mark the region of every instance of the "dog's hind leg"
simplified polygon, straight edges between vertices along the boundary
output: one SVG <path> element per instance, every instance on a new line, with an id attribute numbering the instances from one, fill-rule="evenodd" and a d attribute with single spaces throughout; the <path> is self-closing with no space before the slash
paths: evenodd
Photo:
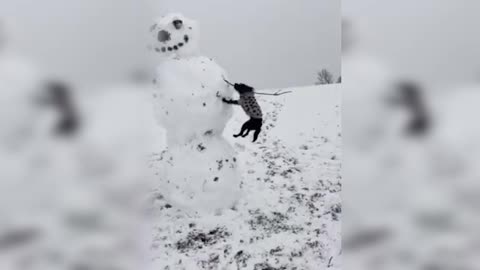
<path id="1" fill-rule="evenodd" d="M 242 136 L 243 133 L 247 130 L 248 126 L 247 127 L 247 122 L 243 124 L 239 133 L 235 135 L 233 135 L 235 138 L 241 136 Z"/>
<path id="2" fill-rule="evenodd" d="M 251 129 L 247 129 L 246 133 L 242 134 L 242 137 L 244 137 L 248 136 L 249 132 L 250 134 Z"/>
<path id="3" fill-rule="evenodd" d="M 253 137 L 253 142 L 257 142 L 255 141 L 257 140 L 259 135 L 261 131 L 261 129 L 256 129 Z"/>

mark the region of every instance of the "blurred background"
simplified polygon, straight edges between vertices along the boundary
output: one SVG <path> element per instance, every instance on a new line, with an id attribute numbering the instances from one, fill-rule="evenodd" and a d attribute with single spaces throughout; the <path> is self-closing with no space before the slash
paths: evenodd
<path id="1" fill-rule="evenodd" d="M 38 3 L 27 0 L 14 1 L 2 0 L 0 4 L 0 17 L 8 26 L 10 45 L 41 67 L 43 73 L 49 76 L 55 76 L 76 84 L 86 85 L 99 84 L 104 84 L 127 79 L 146 68 L 148 58 L 146 34 L 153 18 L 158 14 L 145 3 L 125 0 L 117 1 L 110 0 L 96 1 L 92 0 L 80 1 L 71 1 L 49 0 Z"/>
<path id="2" fill-rule="evenodd" d="M 148 155 L 157 142 L 162 143 L 163 133 L 154 122 L 149 89 L 151 82 L 145 72 L 149 59 L 144 36 L 152 19 L 146 6 L 133 1 L 46 1 L 41 3 L 32 1 L 2 1 L 0 3 L 0 269 L 139 269 L 138 264 L 142 261 L 138 237 L 148 194 L 149 172 L 145 169 Z"/>
<path id="3" fill-rule="evenodd" d="M 480 172 L 478 165 L 480 127 L 476 120 L 480 100 L 479 55 L 480 38 L 475 33 L 480 5 L 479 1 L 368 1 L 354 1 L 344 0 L 343 5 L 343 44 L 342 61 L 344 173 L 343 255 L 345 269 L 480 269 L 479 250 Z"/>

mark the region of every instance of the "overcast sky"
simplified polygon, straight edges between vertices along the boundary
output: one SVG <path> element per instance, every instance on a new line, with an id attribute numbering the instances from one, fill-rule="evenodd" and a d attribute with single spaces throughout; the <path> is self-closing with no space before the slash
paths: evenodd
<path id="1" fill-rule="evenodd" d="M 249 0 L 245 1 L 229 0 L 205 0 L 201 1 L 181 0 L 163 0 L 161 1 L 151 1 L 161 13 L 167 13 L 173 11 L 179 11 L 199 21 L 201 29 L 201 47 L 203 53 L 216 59 L 225 67 L 233 80 L 251 83 L 259 88 L 274 87 L 279 87 L 314 84 L 316 78 L 316 72 L 325 67 L 338 76 L 340 71 L 340 31 L 341 13 L 339 0 Z"/>
<path id="2" fill-rule="evenodd" d="M 118 79 L 145 63 L 145 40 L 143 35 L 154 17 L 168 10 L 176 10 L 200 21 L 203 33 L 201 45 L 204 53 L 217 59 L 226 69 L 234 80 L 249 82 L 259 87 L 309 84 L 314 78 L 313 70 L 326 67 L 339 74 L 339 34 L 340 0 L 197 0 L 68 0 L 0 0 L 0 17 L 5 17 L 14 22 L 14 34 L 25 49 L 43 68 L 77 81 L 94 82 L 105 82 Z M 345 16 L 368 22 L 362 31 L 362 39 L 369 50 L 385 57 L 408 73 L 422 74 L 425 78 L 438 80 L 444 78 L 460 81 L 480 76 L 480 37 L 476 28 L 480 1 L 474 0 L 415 0 L 393 1 L 371 0 L 342 0 L 342 10 Z M 405 49 L 416 51 L 416 56 L 405 55 Z"/>
<path id="3" fill-rule="evenodd" d="M 242 0 L 204 0 L 200 1 L 184 0 L 149 0 L 145 1 L 131 0 L 44 0 L 40 1 L 20 0 L 0 0 L 0 15 L 14 22 L 18 44 L 35 59 L 38 65 L 50 72 L 78 82 L 103 83 L 121 78 L 146 62 L 145 50 L 147 41 L 144 36 L 155 17 L 171 11 L 179 12 L 198 21 L 201 28 L 201 40 L 200 44 L 203 54 L 216 59 L 228 72 L 232 80 L 249 83 L 259 88 L 281 87 L 313 84 L 316 79 L 316 72 L 323 68 L 330 69 L 337 77 L 340 72 L 340 0 Z"/>

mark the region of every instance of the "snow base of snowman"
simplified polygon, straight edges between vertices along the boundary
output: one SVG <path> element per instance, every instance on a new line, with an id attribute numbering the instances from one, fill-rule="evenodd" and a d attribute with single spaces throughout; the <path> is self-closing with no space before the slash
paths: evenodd
<path id="1" fill-rule="evenodd" d="M 225 74 L 224 70 L 211 59 L 199 56 L 167 59 L 157 68 L 156 86 L 153 94 L 155 106 L 156 119 L 165 129 L 167 133 L 167 148 L 162 154 L 158 164 L 159 190 L 167 201 L 174 206 L 189 212 L 204 213 L 218 213 L 235 205 L 240 195 L 240 178 L 237 168 L 237 160 L 235 151 L 222 134 L 225 127 L 232 114 L 232 108 L 222 102 L 220 97 L 232 97 L 234 92 L 223 80 Z"/>
<path id="2" fill-rule="evenodd" d="M 170 147 L 162 154 L 164 173 L 162 179 L 166 200 L 175 206 L 187 210 L 193 210 L 197 212 L 209 212 L 218 213 L 224 209 L 233 207 L 238 197 L 240 189 L 237 172 L 236 155 L 232 148 L 223 138 L 217 137 L 210 138 L 200 138 L 193 141 L 184 147 Z"/>

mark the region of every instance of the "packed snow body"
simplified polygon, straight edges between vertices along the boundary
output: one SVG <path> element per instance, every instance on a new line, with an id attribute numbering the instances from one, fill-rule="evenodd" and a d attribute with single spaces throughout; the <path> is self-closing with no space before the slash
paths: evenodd
<path id="1" fill-rule="evenodd" d="M 156 86 L 153 95 L 155 104 L 156 118 L 159 122 L 167 131 L 167 135 L 169 144 L 182 144 L 193 139 L 206 135 L 221 135 L 224 129 L 226 124 L 232 115 L 232 107 L 224 104 L 218 96 L 227 97 L 233 97 L 233 90 L 222 79 L 225 73 L 223 69 L 212 60 L 205 57 L 199 56 L 200 57 L 181 58 L 177 58 L 165 60 L 157 69 L 156 78 Z"/>
<path id="2" fill-rule="evenodd" d="M 163 168 L 158 175 L 160 182 L 159 188 L 169 202 L 188 211 L 201 212 L 213 212 L 233 206 L 239 197 L 240 189 L 240 182 L 235 151 L 222 135 L 228 121 L 232 116 L 232 108 L 222 102 L 221 97 L 232 98 L 234 91 L 223 80 L 227 73 L 212 59 L 198 55 L 198 28 L 195 22 L 178 14 L 170 14 L 156 21 L 151 30 L 154 40 L 153 48 L 164 58 L 157 69 L 153 96 L 156 118 L 160 125 L 166 129 L 167 148 L 160 157 Z"/>

